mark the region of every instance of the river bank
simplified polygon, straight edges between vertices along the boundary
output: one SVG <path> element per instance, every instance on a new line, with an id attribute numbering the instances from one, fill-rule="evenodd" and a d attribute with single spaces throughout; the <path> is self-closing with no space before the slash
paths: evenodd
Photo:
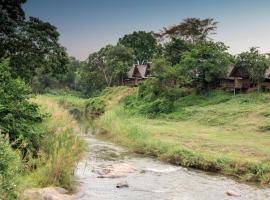
<path id="1" fill-rule="evenodd" d="M 178 166 L 168 164 L 159 161 L 153 158 L 145 157 L 141 155 L 132 153 L 126 148 L 120 147 L 110 142 L 97 139 L 90 131 L 85 135 L 85 139 L 89 148 L 87 155 L 79 164 L 75 174 L 77 180 L 80 185 L 80 192 L 75 196 L 74 200 L 86 200 L 90 199 L 101 200 L 135 200 L 140 199 L 149 200 L 153 199 L 160 200 L 228 200 L 232 199 L 247 200 L 266 200 L 270 198 L 270 190 L 239 183 L 223 176 L 212 173 L 208 173 L 197 170 L 185 168 Z M 134 167 L 137 170 L 125 176 L 114 178 L 100 178 L 100 172 L 108 166 L 124 164 Z M 126 182 L 129 186 L 121 189 L 116 187 L 119 182 Z M 227 192 L 232 192 L 240 196 L 229 196 Z"/>
<path id="2" fill-rule="evenodd" d="M 239 181 L 259 183 L 267 187 L 269 183 L 270 176 L 269 151 L 270 138 L 267 130 L 260 130 L 259 127 L 264 127 L 268 122 L 267 116 L 269 104 L 269 94 L 258 94 L 230 96 L 226 94 L 222 96 L 198 97 L 194 96 L 196 104 L 187 106 L 185 112 L 190 113 L 186 119 L 169 119 L 165 117 L 152 119 L 139 115 L 131 113 L 121 105 L 121 99 L 126 96 L 134 93 L 137 90 L 124 87 L 115 87 L 105 91 L 98 97 L 90 100 L 92 103 L 98 102 L 98 107 L 102 101 L 105 107 L 104 112 L 99 115 L 91 125 L 95 128 L 98 133 L 98 137 L 124 146 L 135 152 L 156 157 L 161 160 L 177 165 L 209 171 L 231 176 Z M 71 98 L 56 96 L 54 98 L 64 106 L 84 119 L 86 114 L 85 111 L 85 106 L 89 100 L 73 97 Z M 177 112 L 184 113 L 177 110 L 174 116 Z M 197 101 L 196 98 L 202 98 Z"/>
<path id="3" fill-rule="evenodd" d="M 20 179 L 20 191 L 22 192 L 21 199 L 38 199 L 37 196 L 42 200 L 42 194 L 47 195 L 45 194 L 57 195 L 59 190 L 59 194 L 65 190 L 63 197 L 67 193 L 74 192 L 76 189 L 76 184 L 74 178 L 74 171 L 78 162 L 81 160 L 84 154 L 86 146 L 82 136 L 80 126 L 76 120 L 69 114 L 69 111 L 60 106 L 57 102 L 52 99 L 45 96 L 38 96 L 32 99 L 32 101 L 38 104 L 42 113 L 46 114 L 45 119 L 40 126 L 40 129 L 45 133 L 40 144 L 38 158 L 32 158 L 27 166 L 25 174 Z M 55 188 L 56 187 L 66 188 L 67 190 Z M 37 189 L 39 188 L 46 188 L 44 189 Z M 34 189 L 29 189 L 30 188 L 36 188 Z"/>

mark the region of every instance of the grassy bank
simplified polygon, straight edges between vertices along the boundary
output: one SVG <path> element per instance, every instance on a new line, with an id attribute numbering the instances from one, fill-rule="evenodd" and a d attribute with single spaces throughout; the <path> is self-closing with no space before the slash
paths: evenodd
<path id="1" fill-rule="evenodd" d="M 270 121 L 270 94 L 266 93 L 242 94 L 235 96 L 231 94 L 219 92 L 214 92 L 202 95 L 192 94 L 180 98 L 175 103 L 175 108 L 173 112 L 168 114 L 161 114 L 151 118 L 137 113 L 135 108 L 125 108 L 121 100 L 128 95 L 136 95 L 137 89 L 122 87 L 116 87 L 104 91 L 101 96 L 90 100 L 73 97 L 49 96 L 71 111 L 77 110 L 83 118 L 87 120 L 86 113 L 86 106 L 89 102 L 103 102 L 105 106 L 105 113 L 97 118 L 94 122 L 93 126 L 100 133 L 99 137 L 110 140 L 116 143 L 123 145 L 136 152 L 157 157 L 162 160 L 175 164 L 224 174 L 236 177 L 239 180 L 257 182 L 267 185 L 270 180 L 270 131 L 269 127 Z"/>
<path id="2" fill-rule="evenodd" d="M 56 100 L 47 96 L 39 96 L 32 100 L 40 106 L 43 113 L 49 113 L 45 120 L 41 125 L 40 129 L 45 132 L 45 136 L 41 142 L 39 158 L 28 161 L 27 168 L 28 173 L 23 177 L 22 190 L 25 188 L 55 186 L 63 187 L 69 190 L 75 189 L 74 181 L 73 177 L 75 168 L 77 163 L 82 157 L 85 149 L 85 145 L 80 133 L 80 129 L 78 124 L 69 113 L 66 109 L 58 105 Z M 31 168 L 35 165 L 34 169 Z"/>
<path id="3" fill-rule="evenodd" d="M 270 178 L 270 133 L 269 128 L 270 120 L 269 116 L 270 110 L 270 94 L 265 93 L 243 94 L 236 96 L 217 92 L 212 94 L 202 95 L 191 94 L 176 101 L 176 108 L 173 113 L 162 115 L 154 119 L 150 119 L 141 115 L 137 115 L 134 111 L 124 109 L 122 105 L 117 103 L 107 109 L 104 115 L 95 121 L 95 125 L 97 129 L 102 130 L 100 135 L 104 138 L 108 138 L 117 143 L 124 145 L 137 152 L 154 156 L 174 164 L 210 171 L 218 172 L 224 174 L 236 177 L 240 180 L 258 182 L 265 184 L 269 184 Z M 106 99 L 106 92 L 101 98 Z"/>

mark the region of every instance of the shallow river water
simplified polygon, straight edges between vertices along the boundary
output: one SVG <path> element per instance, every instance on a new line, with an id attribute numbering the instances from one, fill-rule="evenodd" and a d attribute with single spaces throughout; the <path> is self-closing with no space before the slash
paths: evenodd
<path id="1" fill-rule="evenodd" d="M 152 158 L 147 158 L 128 153 L 126 149 L 117 146 L 111 143 L 98 140 L 92 135 L 85 136 L 89 147 L 85 160 L 81 161 L 78 166 L 76 172 L 76 178 L 80 186 L 80 190 L 75 199 L 80 200 L 232 200 L 270 200 L 270 189 L 263 189 L 236 182 L 235 181 L 223 176 L 186 168 L 175 166 L 158 161 Z M 137 168 L 137 171 L 128 175 L 127 177 L 110 179 L 111 178 L 98 178 L 97 171 L 106 166 L 115 163 L 127 163 Z M 116 184 L 121 181 L 128 181 L 129 187 L 120 189 L 116 188 Z M 239 197 L 233 197 L 226 194 L 229 189 L 242 195 Z"/>

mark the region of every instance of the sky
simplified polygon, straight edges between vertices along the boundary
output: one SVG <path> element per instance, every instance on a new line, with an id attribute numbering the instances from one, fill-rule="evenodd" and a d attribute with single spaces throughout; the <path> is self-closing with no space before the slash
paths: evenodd
<path id="1" fill-rule="evenodd" d="M 49 22 L 57 27 L 60 34 L 60 43 L 67 48 L 69 55 L 75 57 L 80 60 L 85 60 L 89 54 L 99 50 L 102 47 L 108 44 L 116 44 L 119 38 L 124 36 L 125 34 L 140 30 L 157 32 L 164 27 L 180 23 L 184 19 L 188 17 L 209 18 L 213 18 L 219 22 L 216 36 L 211 36 L 214 40 L 224 42 L 229 48 L 229 53 L 236 54 L 245 51 L 254 46 L 259 47 L 262 52 L 270 52 L 270 0 L 28 0 L 26 4 L 23 6 L 27 16 L 33 16 Z"/>

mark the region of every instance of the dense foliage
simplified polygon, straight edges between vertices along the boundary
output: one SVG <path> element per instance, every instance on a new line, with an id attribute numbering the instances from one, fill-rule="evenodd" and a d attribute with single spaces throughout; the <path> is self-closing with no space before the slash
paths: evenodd
<path id="1" fill-rule="evenodd" d="M 198 83 L 198 88 L 203 89 L 208 89 L 209 85 L 214 82 L 219 78 L 225 76 L 228 70 L 228 68 L 232 60 L 232 58 L 227 51 L 227 47 L 222 43 L 218 43 L 210 42 L 203 41 L 196 44 L 191 50 L 186 52 L 183 56 L 183 58 L 180 65 L 184 68 L 183 72 L 194 82 Z"/>
<path id="2" fill-rule="evenodd" d="M 245 71 L 246 72 L 253 83 L 257 84 L 258 87 L 263 80 L 264 80 L 266 71 L 269 67 L 270 63 L 266 56 L 267 55 L 260 54 L 259 50 L 256 48 L 251 48 L 250 51 L 244 52 L 238 55 L 236 59 L 236 65 L 235 63 L 236 68 L 240 68 L 240 69 Z"/>
<path id="3" fill-rule="evenodd" d="M 150 62 L 151 60 L 158 51 L 158 48 L 157 41 L 152 32 L 139 31 L 137 32 L 133 32 L 132 34 L 128 34 L 124 36 L 125 37 L 119 39 L 119 44 L 121 44 L 125 46 L 134 50 L 134 62 L 137 63 L 142 64 Z"/>
<path id="4" fill-rule="evenodd" d="M 13 147 L 16 147 L 25 151 L 29 150 L 33 152 L 38 149 L 38 145 L 40 136 L 39 132 L 36 128 L 36 124 L 42 122 L 42 116 L 39 112 L 38 106 L 35 104 L 29 102 L 29 98 L 31 97 L 31 90 L 24 82 L 19 79 L 13 79 L 10 74 L 7 61 L 2 61 L 0 64 L 0 122 L 0 126 L 1 134 L 8 134 L 8 135 Z"/>
<path id="5" fill-rule="evenodd" d="M 10 145 L 8 140 L 6 139 L 1 135 L 0 136 L 0 199 L 7 200 L 12 200 L 16 199 L 17 195 L 16 190 L 18 186 L 18 180 L 21 163 L 19 153 L 12 149 Z"/>

